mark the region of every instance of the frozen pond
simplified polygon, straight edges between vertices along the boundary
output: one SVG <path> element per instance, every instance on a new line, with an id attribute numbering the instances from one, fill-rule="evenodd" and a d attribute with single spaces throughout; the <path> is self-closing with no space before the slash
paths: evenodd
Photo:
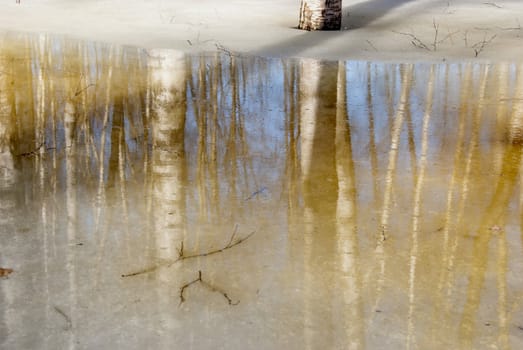
<path id="1" fill-rule="evenodd" d="M 327 62 L 246 57 L 229 52 L 190 57 L 173 51 L 135 49 L 49 37 L 11 36 L 0 41 L 0 276 L 0 349 L 415 349 L 523 349 L 523 174 L 521 170 L 523 137 L 523 64 L 431 63 Z"/>

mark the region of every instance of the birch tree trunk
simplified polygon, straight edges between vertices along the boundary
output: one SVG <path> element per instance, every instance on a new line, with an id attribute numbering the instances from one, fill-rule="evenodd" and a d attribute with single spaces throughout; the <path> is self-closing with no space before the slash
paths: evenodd
<path id="1" fill-rule="evenodd" d="M 301 0 L 300 15 L 298 28 L 310 31 L 313 30 L 338 30 L 341 28 L 342 10 L 342 0 Z"/>

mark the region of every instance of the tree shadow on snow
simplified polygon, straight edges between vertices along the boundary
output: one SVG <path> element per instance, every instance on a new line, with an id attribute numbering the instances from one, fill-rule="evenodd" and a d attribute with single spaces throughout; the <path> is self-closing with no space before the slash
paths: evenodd
<path id="1" fill-rule="evenodd" d="M 361 2 L 343 8 L 342 26 L 342 30 L 351 30 L 365 27 L 376 20 L 384 16 L 396 8 L 414 1 L 415 0 L 371 0 L 367 1 L 363 0 Z"/>
<path id="2" fill-rule="evenodd" d="M 289 56 L 297 56 L 301 53 L 309 48 L 319 45 L 347 34 L 351 30 L 363 28 L 387 14 L 396 8 L 415 1 L 416 0 L 364 0 L 353 5 L 345 6 L 342 11 L 342 29 L 338 31 L 310 31 L 312 32 L 301 31 L 295 27 L 301 34 L 292 37 L 275 44 L 262 48 L 256 52 L 250 52 L 255 55 L 259 52 L 278 55 L 283 54 Z"/>

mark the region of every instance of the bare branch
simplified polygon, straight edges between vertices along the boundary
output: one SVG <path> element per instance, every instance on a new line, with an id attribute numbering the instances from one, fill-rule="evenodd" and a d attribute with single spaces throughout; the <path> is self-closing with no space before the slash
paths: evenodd
<path id="1" fill-rule="evenodd" d="M 437 44 L 439 44 L 447 40 L 448 39 L 452 40 L 451 41 L 451 43 L 453 43 L 452 36 L 460 32 L 460 30 L 457 30 L 453 32 L 450 32 L 444 37 L 438 41 L 437 40 Z"/>
<path id="2" fill-rule="evenodd" d="M 267 190 L 268 189 L 264 186 L 262 187 L 256 191 L 251 194 L 250 196 L 245 199 L 245 201 L 248 201 L 260 194 Z"/>
<path id="3" fill-rule="evenodd" d="M 439 23 L 438 25 L 433 17 L 433 25 L 435 32 L 434 38 L 432 46 L 433 46 L 433 51 L 436 51 L 437 49 L 438 39 L 439 27 Z"/>
<path id="4" fill-rule="evenodd" d="M 181 240 L 180 247 L 178 250 L 178 258 L 179 258 L 183 257 L 184 253 L 184 242 L 182 241 Z"/>
<path id="5" fill-rule="evenodd" d="M 378 51 L 378 49 L 374 46 L 372 42 L 368 40 L 365 41 L 376 51 Z"/>
<path id="6" fill-rule="evenodd" d="M 228 304 L 233 306 L 238 305 L 240 301 L 239 300 L 234 302 L 228 295 L 225 291 L 218 287 L 217 287 L 202 279 L 202 273 L 200 269 L 198 272 L 198 276 L 199 277 L 194 280 L 183 285 L 180 289 L 179 297 L 180 297 L 180 305 L 186 301 L 184 294 L 185 290 L 191 286 L 192 285 L 199 282 L 213 292 L 219 293 L 220 294 L 227 300 Z"/>
<path id="7" fill-rule="evenodd" d="M 130 273 L 126 274 L 122 274 L 121 277 L 131 277 L 135 276 L 152 272 L 156 270 L 161 267 L 163 266 L 161 265 L 156 265 L 140 270 Z M 179 259 L 175 260 L 178 261 L 179 261 Z"/>
<path id="8" fill-rule="evenodd" d="M 182 304 L 185 300 L 184 294 L 185 290 L 193 284 L 202 281 L 201 276 L 201 271 L 199 271 L 199 275 L 197 279 L 194 280 L 183 285 L 180 289 L 180 295 L 179 293 L 180 300 L 180 304 Z"/>
<path id="9" fill-rule="evenodd" d="M 19 154 L 15 155 L 18 157 L 29 157 L 37 154 L 40 149 L 42 148 L 45 143 L 46 142 L 43 142 L 33 150 L 32 151 Z"/>
<path id="10" fill-rule="evenodd" d="M 497 3 L 491 2 L 484 2 L 483 4 L 491 6 L 498 8 L 503 8 L 502 6 L 495 4 Z"/>
<path id="11" fill-rule="evenodd" d="M 238 227 L 238 223 L 237 225 L 236 223 L 232 234 L 231 235 L 230 239 L 227 245 L 226 246 L 226 247 L 231 245 L 234 238 L 237 232 Z"/>
<path id="12" fill-rule="evenodd" d="M 92 83 L 83 88 L 78 90 L 78 88 L 74 95 L 74 97 L 76 97 L 86 90 L 90 87 L 95 86 L 95 84 L 92 84 Z"/>
<path id="13" fill-rule="evenodd" d="M 215 45 L 217 49 L 227 54 L 229 57 L 234 56 L 234 55 L 232 51 L 226 48 L 222 45 L 220 43 L 216 43 Z"/>
<path id="14" fill-rule="evenodd" d="M 64 318 L 66 322 L 66 327 L 64 327 L 64 330 L 70 330 L 72 327 L 72 322 L 70 317 L 62 310 L 59 307 L 55 306 L 54 305 L 54 310 Z"/>
<path id="15" fill-rule="evenodd" d="M 490 44 L 496 37 L 497 35 L 494 34 L 493 36 L 488 39 L 486 39 L 486 32 L 483 40 L 472 45 L 472 47 L 475 53 L 475 57 L 478 57 L 480 53 L 484 50 L 486 46 Z"/>
<path id="16" fill-rule="evenodd" d="M 408 36 L 411 38 L 411 44 L 416 47 L 419 48 L 431 51 L 431 49 L 417 37 L 414 34 L 410 33 L 394 31 L 393 29 L 393 32 L 401 35 Z"/>
<path id="17" fill-rule="evenodd" d="M 203 253 L 194 254 L 192 255 L 183 256 L 178 260 L 184 260 L 198 257 L 202 257 L 209 256 L 215 254 L 220 253 L 235 246 L 240 244 L 249 238 L 257 232 L 253 231 L 246 236 L 240 239 L 239 239 L 233 243 L 231 238 L 230 242 L 224 247 L 219 249 L 213 250 Z M 233 232 L 233 235 L 235 235 L 235 232 Z"/>
<path id="18" fill-rule="evenodd" d="M 185 255 L 183 242 L 182 242 L 178 251 L 179 256 L 174 260 L 169 261 L 165 262 L 155 265 L 130 273 L 121 275 L 122 278 L 136 276 L 153 272 L 162 267 L 170 267 L 176 263 L 185 260 L 200 257 L 204 257 L 216 254 L 232 248 L 242 243 L 247 240 L 255 234 L 256 230 L 251 232 L 246 236 L 235 240 L 238 225 L 236 225 L 232 233 L 228 243 L 224 247 L 217 249 L 212 250 L 202 253 L 197 253 L 189 255 Z"/>

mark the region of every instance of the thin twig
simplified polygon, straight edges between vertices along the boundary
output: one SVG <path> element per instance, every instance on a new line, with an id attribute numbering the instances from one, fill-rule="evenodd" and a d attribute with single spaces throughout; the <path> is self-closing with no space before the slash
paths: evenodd
<path id="1" fill-rule="evenodd" d="M 444 37 L 437 42 L 439 44 L 447 40 L 447 39 L 451 39 L 451 43 L 453 44 L 452 37 L 455 33 L 456 34 L 460 32 L 460 30 L 457 30 L 453 32 L 450 32 Z"/>
<path id="2" fill-rule="evenodd" d="M 232 233 L 228 243 L 223 247 L 218 249 L 212 250 L 202 253 L 197 253 L 190 255 L 185 255 L 183 241 L 178 250 L 179 256 L 175 260 L 169 261 L 159 264 L 148 267 L 141 270 L 126 274 L 122 274 L 121 277 L 131 277 L 148 273 L 153 272 L 162 267 L 170 267 L 176 263 L 181 261 L 193 258 L 210 256 L 224 251 L 232 248 L 242 243 L 247 240 L 255 234 L 256 230 L 251 232 L 246 236 L 241 238 L 234 241 L 237 231 L 237 225 L 235 225 L 235 228 Z"/>
<path id="3" fill-rule="evenodd" d="M 416 47 L 430 51 L 432 50 L 416 36 L 414 34 L 410 33 L 395 31 L 393 30 L 392 32 L 402 35 L 411 37 L 411 44 Z"/>
<path id="4" fill-rule="evenodd" d="M 433 46 L 433 51 L 435 51 L 437 50 L 438 38 L 439 28 L 439 24 L 437 24 L 435 19 L 433 17 L 433 25 L 435 32 L 434 38 L 432 46 Z"/>
<path id="5" fill-rule="evenodd" d="M 366 41 L 375 51 L 379 51 L 378 50 L 373 44 L 370 40 L 366 40 Z"/>
<path id="6" fill-rule="evenodd" d="M 215 43 L 216 48 L 219 50 L 224 52 L 230 57 L 234 56 L 232 51 L 226 48 L 222 45 L 219 43 Z"/>
<path id="7" fill-rule="evenodd" d="M 183 257 L 184 253 L 184 242 L 182 241 L 181 240 L 180 247 L 178 250 L 178 258 Z"/>
<path id="8" fill-rule="evenodd" d="M 225 247 L 219 249 L 213 250 L 203 253 L 194 254 L 192 255 L 183 256 L 178 260 L 184 260 L 198 257 L 202 257 L 209 256 L 215 254 L 220 253 L 235 246 L 240 244 L 249 238 L 257 232 L 255 231 L 252 232 L 246 236 L 232 243 L 227 244 Z M 169 265 L 170 267 L 174 262 Z"/>
<path id="9" fill-rule="evenodd" d="M 228 246 L 230 246 L 231 245 L 234 238 L 237 232 L 238 227 L 238 223 L 237 225 L 236 223 L 232 234 L 231 235 L 230 239 L 227 245 Z"/>
<path id="10" fill-rule="evenodd" d="M 201 271 L 199 271 L 199 275 L 198 278 L 192 281 L 187 283 L 180 288 L 180 295 L 179 293 L 180 299 L 180 304 L 184 302 L 185 301 L 184 292 L 188 287 L 195 283 L 200 282 L 202 281 L 201 276 Z"/>
<path id="11" fill-rule="evenodd" d="M 32 156 L 37 154 L 38 152 L 42 147 L 45 143 L 46 142 L 42 142 L 37 148 L 29 152 L 27 152 L 15 155 L 18 157 L 27 157 Z"/>
<path id="12" fill-rule="evenodd" d="M 491 6 L 498 8 L 503 8 L 503 7 L 493 2 L 484 2 L 483 4 Z"/>
<path id="13" fill-rule="evenodd" d="M 67 326 L 63 329 L 68 330 L 72 328 L 72 322 L 70 318 L 66 313 L 56 306 L 54 306 L 54 310 L 59 314 L 65 319 Z"/>
<path id="14" fill-rule="evenodd" d="M 141 270 L 126 274 L 122 274 L 121 277 L 131 277 L 135 276 L 152 272 L 156 270 L 162 266 L 163 265 L 155 265 Z M 179 259 L 175 260 L 178 261 L 179 261 Z"/>
<path id="15" fill-rule="evenodd" d="M 468 47 L 468 41 L 467 34 L 468 36 L 468 31 L 465 31 L 464 34 L 464 41 L 465 47 Z"/>
<path id="16" fill-rule="evenodd" d="M 438 50 L 438 45 L 444 42 L 450 38 L 452 42 L 453 35 L 459 32 L 459 30 L 452 32 L 450 32 L 441 39 L 439 37 L 440 34 L 439 29 L 440 26 L 434 18 L 433 19 L 434 36 L 432 44 L 428 45 L 415 35 L 415 34 L 407 32 L 391 31 L 401 35 L 407 36 L 411 38 L 411 44 L 417 48 L 424 49 L 428 51 L 434 51 L 434 52 Z"/>
<path id="17" fill-rule="evenodd" d="M 74 95 L 74 97 L 76 97 L 86 90 L 90 87 L 95 86 L 95 84 L 92 84 L 92 83 L 86 86 L 86 87 L 76 91 Z"/>
<path id="18" fill-rule="evenodd" d="M 484 37 L 485 38 L 481 41 L 472 45 L 472 47 L 475 53 L 475 57 L 478 57 L 480 53 L 484 50 L 485 47 L 489 44 L 495 39 L 497 35 L 495 34 L 489 39 L 487 41 L 486 36 L 486 32 Z"/>
<path id="19" fill-rule="evenodd" d="M 247 201 L 248 201 L 260 194 L 267 190 L 268 189 L 264 186 L 263 185 L 260 189 L 254 192 L 248 197 L 244 200 Z"/>
<path id="20" fill-rule="evenodd" d="M 227 293 L 220 288 L 210 284 L 210 283 L 203 280 L 202 277 L 202 273 L 200 269 L 198 272 L 198 276 L 199 277 L 194 280 L 183 285 L 180 289 L 180 295 L 179 293 L 180 301 L 180 305 L 184 302 L 186 301 L 184 294 L 185 290 L 195 283 L 199 282 L 213 292 L 216 292 L 220 294 L 227 300 L 228 304 L 233 306 L 238 305 L 240 301 L 233 302 L 233 300 L 229 297 Z"/>

